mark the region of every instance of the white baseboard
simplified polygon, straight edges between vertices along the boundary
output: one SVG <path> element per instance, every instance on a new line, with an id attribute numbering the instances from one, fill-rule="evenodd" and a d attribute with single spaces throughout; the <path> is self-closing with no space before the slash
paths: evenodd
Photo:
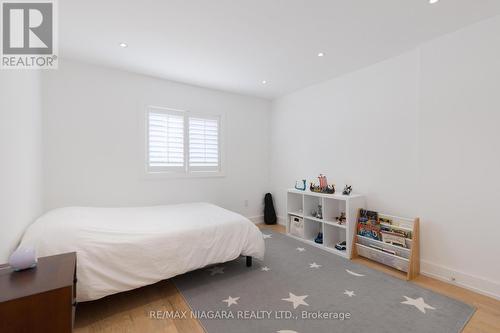
<path id="1" fill-rule="evenodd" d="M 262 215 L 260 216 L 248 217 L 246 217 L 250 220 L 255 224 L 260 224 L 264 223 L 264 216 Z"/>
<path id="2" fill-rule="evenodd" d="M 500 283 L 454 270 L 444 266 L 434 264 L 424 260 L 421 260 L 421 274 L 433 278 L 467 289 L 480 294 L 500 300 Z M 259 216 L 255 217 L 248 217 L 251 221 L 257 224 L 264 223 L 264 216 Z M 277 223 L 284 226 L 286 225 L 286 221 L 284 217 L 278 216 Z"/>
<path id="3" fill-rule="evenodd" d="M 495 299 L 500 300 L 500 283 L 458 271 L 423 260 L 421 260 L 421 274 L 439 280 L 452 284 Z"/>
<path id="4" fill-rule="evenodd" d="M 265 223 L 264 220 L 264 216 L 262 215 L 263 216 L 246 217 L 254 223 L 257 224 L 261 224 Z M 281 217 L 277 217 L 277 223 L 281 225 L 285 226 L 285 219 Z"/>
<path id="5" fill-rule="evenodd" d="M 278 216 L 277 221 L 277 223 L 281 225 L 286 226 L 286 219 L 284 217 Z"/>

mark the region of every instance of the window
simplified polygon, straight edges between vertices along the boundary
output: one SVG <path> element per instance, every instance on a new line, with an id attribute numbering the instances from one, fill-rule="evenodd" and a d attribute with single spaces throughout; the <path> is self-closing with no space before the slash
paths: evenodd
<path id="1" fill-rule="evenodd" d="M 184 167 L 184 117 L 178 114 L 154 111 L 149 111 L 148 132 L 148 140 L 149 144 L 148 151 L 148 159 L 150 171 L 175 170 L 181 171 Z"/>
<path id="2" fill-rule="evenodd" d="M 189 168 L 192 170 L 217 170 L 220 164 L 219 157 L 219 120 L 215 118 L 211 119 L 195 117 L 189 117 Z"/>
<path id="3" fill-rule="evenodd" d="M 149 107 L 147 114 L 147 168 L 149 173 L 162 173 L 200 175 L 209 174 L 213 175 L 220 174 L 222 170 L 221 131 L 221 117 L 215 116 L 195 115 L 186 111 L 180 111 L 153 107 Z"/>

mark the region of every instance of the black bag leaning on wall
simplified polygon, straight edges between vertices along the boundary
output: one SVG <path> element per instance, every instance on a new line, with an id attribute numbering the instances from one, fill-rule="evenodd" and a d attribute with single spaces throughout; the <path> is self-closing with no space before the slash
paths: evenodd
<path id="1" fill-rule="evenodd" d="M 264 201 L 265 205 L 264 212 L 264 218 L 265 224 L 276 224 L 277 220 L 277 218 L 273 202 L 273 199 L 271 193 L 267 193 L 265 196 Z"/>

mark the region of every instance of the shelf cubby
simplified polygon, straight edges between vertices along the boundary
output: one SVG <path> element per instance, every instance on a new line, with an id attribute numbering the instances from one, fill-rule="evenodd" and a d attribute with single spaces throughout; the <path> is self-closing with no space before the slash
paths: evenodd
<path id="1" fill-rule="evenodd" d="M 304 238 L 307 240 L 314 241 L 314 240 L 318 235 L 318 233 L 323 231 L 321 222 L 320 222 L 306 218 L 304 220 Z"/>
<path id="2" fill-rule="evenodd" d="M 346 201 L 333 199 L 329 198 L 324 198 L 324 218 L 325 220 L 333 223 L 337 223 L 336 218 L 340 216 L 342 212 L 346 212 Z"/>
<path id="3" fill-rule="evenodd" d="M 306 216 L 313 217 L 312 212 L 313 214 L 313 211 L 317 212 L 319 208 L 320 205 L 323 206 L 323 202 L 322 198 L 313 196 L 304 196 L 304 215 Z"/>
<path id="4" fill-rule="evenodd" d="M 323 234 L 324 241 L 324 245 L 329 248 L 333 248 L 334 249 L 337 243 L 342 241 L 346 241 L 346 230 L 342 228 L 328 224 L 324 223 L 324 236 Z"/>

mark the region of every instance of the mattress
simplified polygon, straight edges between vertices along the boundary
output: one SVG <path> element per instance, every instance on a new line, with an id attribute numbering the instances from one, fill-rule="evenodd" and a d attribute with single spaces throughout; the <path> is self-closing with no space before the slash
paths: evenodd
<path id="1" fill-rule="evenodd" d="M 251 221 L 241 215 L 208 203 L 192 203 L 166 206 L 113 208 L 71 207 L 52 210 L 45 214 L 28 227 L 19 246 L 34 246 L 39 257 L 74 251 L 77 255 L 77 302 L 90 301 L 112 294 L 133 289 L 213 264 L 234 260 L 240 255 L 263 259 L 265 247 L 261 232 Z"/>

